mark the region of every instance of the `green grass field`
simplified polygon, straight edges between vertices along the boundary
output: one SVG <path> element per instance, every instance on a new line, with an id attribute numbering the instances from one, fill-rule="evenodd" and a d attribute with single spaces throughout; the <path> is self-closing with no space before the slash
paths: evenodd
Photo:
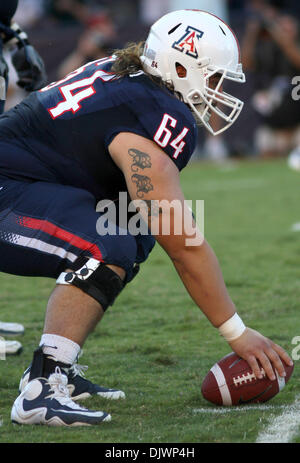
<path id="1" fill-rule="evenodd" d="M 10 410 L 17 393 L 20 376 L 31 361 L 32 352 L 39 343 L 47 299 L 54 283 L 47 279 L 20 278 L 1 274 L 0 320 L 24 323 L 26 331 L 21 340 L 25 349 L 21 355 L 0 361 L 0 443 L 76 443 L 252 443 L 271 422 L 295 401 L 300 388 L 300 361 L 295 361 L 294 374 L 285 389 L 268 403 L 269 407 L 258 406 L 241 409 L 215 408 L 201 397 L 201 383 L 211 366 L 231 350 L 191 300 L 164 252 L 157 246 L 135 280 L 123 292 L 86 343 L 80 363 L 90 366 L 86 377 L 100 384 L 123 389 L 127 396 L 126 400 L 110 402 L 100 398 L 85 400 L 85 406 L 110 412 L 113 420 L 98 427 L 70 429 L 33 426 L 15 426 L 10 423 Z M 205 199 L 205 236 L 216 252 L 230 293 L 245 323 L 282 345 L 291 355 L 293 348 L 292 339 L 300 334 L 299 310 L 300 302 L 300 232 L 291 231 L 292 225 L 300 221 L 300 174 L 289 170 L 283 160 L 269 163 L 245 162 L 219 167 L 196 162 L 182 172 L 182 185 L 187 199 Z M 291 441 L 300 443 L 300 428 Z"/>

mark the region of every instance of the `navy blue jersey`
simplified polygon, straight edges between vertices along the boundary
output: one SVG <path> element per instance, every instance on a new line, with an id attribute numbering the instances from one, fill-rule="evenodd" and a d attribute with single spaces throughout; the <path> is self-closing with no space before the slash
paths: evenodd
<path id="1" fill-rule="evenodd" d="M 17 106 L 0 117 L 0 174 L 13 178 L 31 181 L 39 180 L 75 186 L 89 190 L 97 199 L 106 198 L 115 199 L 120 191 L 127 191 L 124 175 L 111 159 L 108 150 L 109 144 L 119 132 L 130 132 L 140 135 L 157 143 L 172 160 L 180 170 L 187 164 L 194 150 L 197 137 L 196 123 L 189 108 L 164 87 L 157 86 L 143 71 L 128 77 L 117 78 L 111 72 L 112 59 L 108 58 L 91 62 L 71 73 L 65 78 L 33 93 Z"/>

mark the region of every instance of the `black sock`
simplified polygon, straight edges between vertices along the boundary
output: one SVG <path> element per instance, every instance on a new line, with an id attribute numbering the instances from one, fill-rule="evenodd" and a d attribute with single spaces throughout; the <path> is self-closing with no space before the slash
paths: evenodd
<path id="1" fill-rule="evenodd" d="M 55 357 L 52 357 L 43 353 L 43 346 L 39 346 L 39 348 L 34 351 L 33 360 L 31 365 L 29 381 L 36 378 L 41 377 L 48 378 L 51 374 L 55 372 L 56 367 L 60 368 L 61 372 L 67 374 L 67 370 L 72 366 L 70 364 L 66 364 L 55 360 Z"/>

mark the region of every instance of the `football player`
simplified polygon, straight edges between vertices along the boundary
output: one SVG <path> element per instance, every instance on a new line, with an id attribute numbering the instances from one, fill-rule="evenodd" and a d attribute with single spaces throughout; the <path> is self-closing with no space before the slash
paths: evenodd
<path id="1" fill-rule="evenodd" d="M 46 84 L 46 75 L 43 61 L 36 51 L 29 43 L 27 35 L 16 23 L 11 21 L 17 9 L 18 4 L 18 0 L 2 0 L 0 4 L 0 115 L 4 110 L 8 80 L 8 66 L 4 58 L 3 53 L 4 49 L 10 50 L 12 57 L 12 61 L 19 78 L 18 85 L 28 91 L 31 91 L 39 89 Z M 19 335 L 24 333 L 24 326 L 18 323 L 11 323 L 0 321 L 0 336 L 12 336 Z M 22 348 L 20 341 L 10 341 L 6 340 L 4 343 L 4 353 L 8 355 L 21 353 Z"/>
<path id="2" fill-rule="evenodd" d="M 231 29 L 217 17 L 199 10 L 183 10 L 167 14 L 154 24 L 144 45 L 132 45 L 107 58 L 88 63 L 60 80 L 32 93 L 26 100 L 0 118 L 0 245 L 1 253 L 0 270 L 7 273 L 55 278 L 57 283 L 48 301 L 43 334 L 30 366 L 24 374 L 20 386 L 21 392 L 13 404 L 11 418 L 14 423 L 62 425 L 98 424 L 111 418 L 106 412 L 84 409 L 75 400 L 101 393 L 101 388 L 82 377 L 76 359 L 87 337 L 119 294 L 137 273 L 139 265 L 146 260 L 156 240 L 169 256 L 191 297 L 236 353 L 248 361 L 257 377 L 261 377 L 260 362 L 269 378 L 275 380 L 274 369 L 283 377 L 285 373 L 283 362 L 291 364 L 291 359 L 281 347 L 259 333 L 244 325 L 227 291 L 216 255 L 196 227 L 190 235 L 184 229 L 179 235 L 172 226 L 167 237 L 160 227 L 162 220 L 173 221 L 173 209 L 160 211 L 158 201 L 176 202 L 183 206 L 182 223 L 191 214 L 184 206 L 184 198 L 180 185 L 180 172 L 187 164 L 194 150 L 197 138 L 197 122 L 213 134 L 226 130 L 237 118 L 243 106 L 241 101 L 223 90 L 226 81 L 244 82 L 237 40 Z M 98 201 L 117 201 L 121 192 L 127 192 L 131 200 L 143 200 L 146 208 L 140 207 L 140 213 L 153 234 L 133 234 L 121 223 L 114 224 L 115 233 L 99 233 L 98 221 L 104 213 L 95 208 Z M 104 389 L 103 396 L 115 398 L 125 397 L 123 391 Z M 221 119 L 217 132 L 209 120 L 213 112 Z M 197 239 L 198 245 L 187 245 L 189 239 Z"/>

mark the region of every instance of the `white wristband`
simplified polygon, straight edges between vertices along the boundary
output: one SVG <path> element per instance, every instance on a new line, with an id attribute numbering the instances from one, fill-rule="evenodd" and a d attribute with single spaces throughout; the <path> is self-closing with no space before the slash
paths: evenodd
<path id="1" fill-rule="evenodd" d="M 241 319 L 237 313 L 235 313 L 232 317 L 221 325 L 218 329 L 219 329 L 219 333 L 227 340 L 225 341 L 232 341 L 236 339 L 241 336 L 244 331 L 245 331 L 246 327 Z"/>

